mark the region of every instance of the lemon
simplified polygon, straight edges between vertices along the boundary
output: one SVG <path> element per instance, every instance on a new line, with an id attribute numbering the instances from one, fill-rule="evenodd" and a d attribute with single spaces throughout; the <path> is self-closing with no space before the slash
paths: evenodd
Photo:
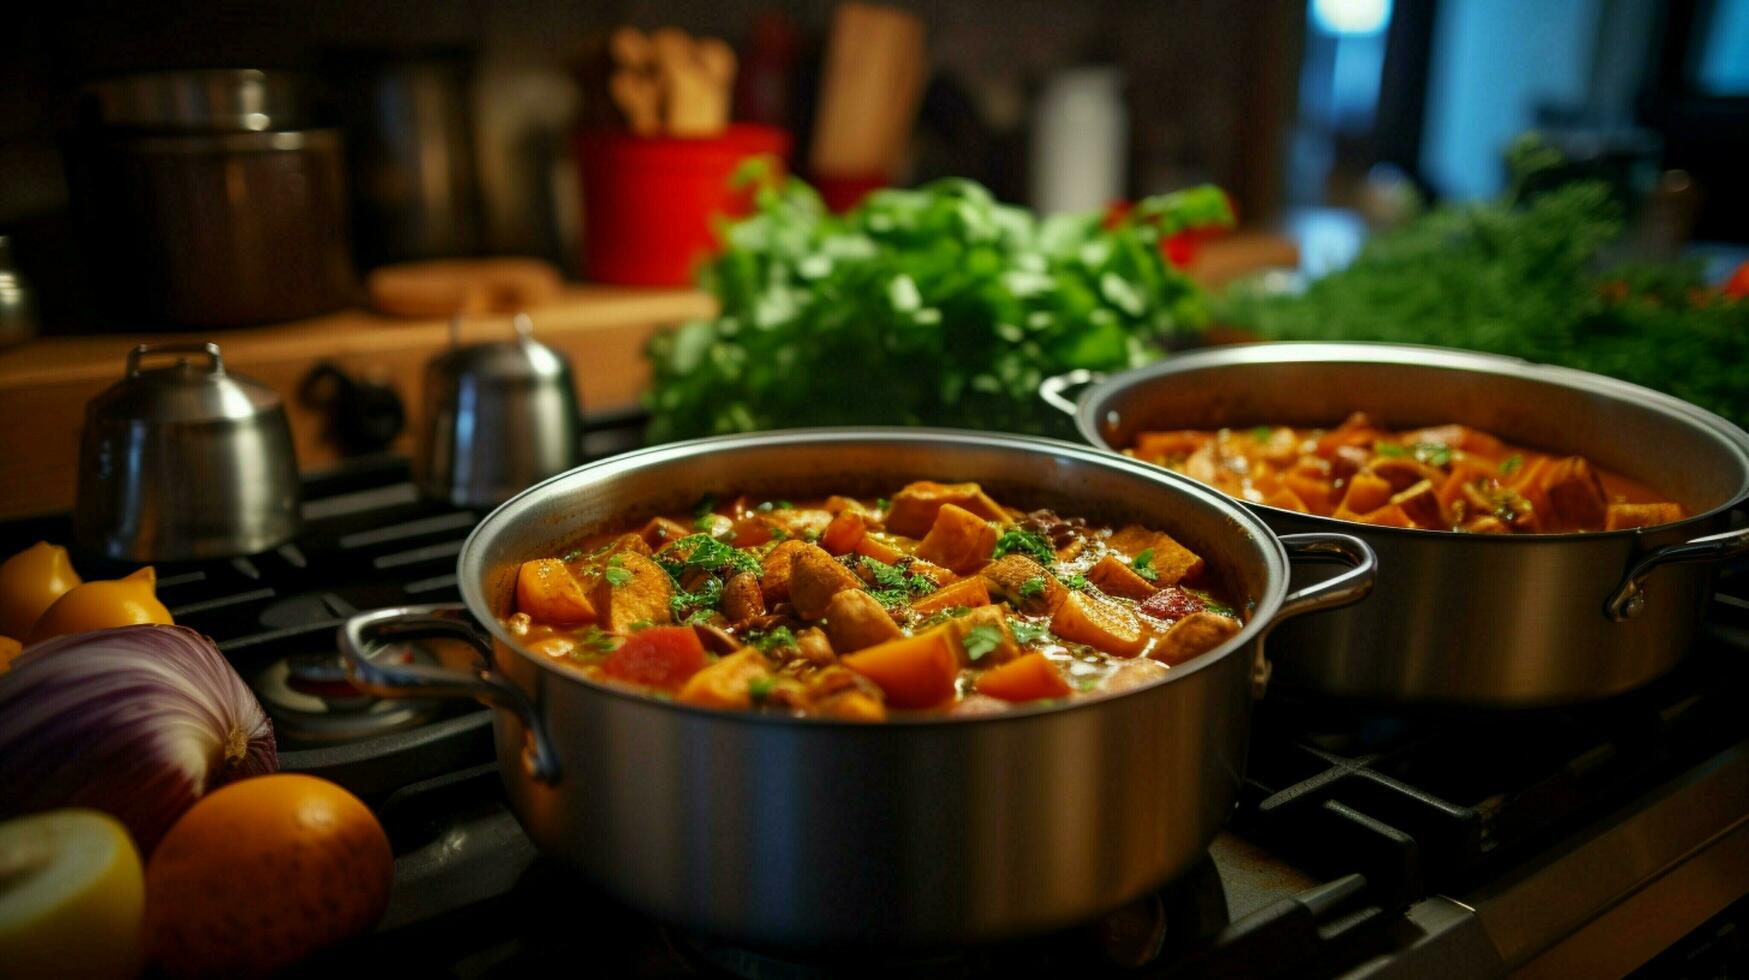
<path id="1" fill-rule="evenodd" d="M 137 975 L 142 965 L 143 872 L 139 854 L 122 824 L 109 815 L 90 809 L 61 809 L 0 822 L 0 977 L 128 978 Z"/>

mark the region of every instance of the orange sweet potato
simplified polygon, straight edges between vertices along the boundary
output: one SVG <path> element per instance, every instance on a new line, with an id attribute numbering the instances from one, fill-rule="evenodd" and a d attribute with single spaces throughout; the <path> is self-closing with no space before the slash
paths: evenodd
<path id="1" fill-rule="evenodd" d="M 1052 616 L 1051 629 L 1058 637 L 1093 646 L 1115 656 L 1132 657 L 1144 651 L 1152 637 L 1137 615 L 1127 608 L 1112 601 L 1094 597 L 1082 592 L 1070 592 Z"/>
<path id="2" fill-rule="evenodd" d="M 818 619 L 825 615 L 828 606 L 834 595 L 840 592 L 861 587 L 861 579 L 817 545 L 807 543 L 796 551 L 791 561 L 789 588 L 789 598 L 798 615 L 806 619 Z"/>
<path id="3" fill-rule="evenodd" d="M 535 622 L 554 625 L 581 625 L 595 622 L 597 616 L 595 608 L 586 595 L 581 585 L 562 561 L 552 558 L 527 561 L 520 566 L 517 579 L 517 610 L 528 614 Z"/>
<path id="4" fill-rule="evenodd" d="M 749 647 L 726 656 L 693 674 L 687 680 L 676 697 L 676 701 L 707 707 L 726 709 L 745 709 L 751 706 L 750 684 L 755 680 L 772 677 L 771 663 L 757 650 Z"/>
<path id="5" fill-rule="evenodd" d="M 1206 611 L 1198 611 L 1180 620 L 1173 625 L 1150 653 L 1151 658 L 1170 664 L 1181 663 L 1216 647 L 1241 630 L 1241 624 L 1229 617 Z"/>
<path id="6" fill-rule="evenodd" d="M 900 638 L 904 634 L 879 602 L 867 593 L 856 588 L 837 592 L 826 605 L 824 627 L 833 649 L 842 653 L 858 650 Z"/>
<path id="7" fill-rule="evenodd" d="M 1160 588 L 1135 572 L 1130 566 L 1113 555 L 1107 554 L 1086 573 L 1086 578 L 1106 594 L 1140 600 L 1145 599 L 1154 594 Z"/>
<path id="8" fill-rule="evenodd" d="M 917 548 L 916 554 L 919 558 L 962 574 L 974 571 L 989 561 L 999 536 L 997 530 L 987 520 L 950 502 L 941 506 L 930 529 Z"/>
<path id="9" fill-rule="evenodd" d="M 1157 572 L 1153 584 L 1162 587 L 1197 578 L 1205 568 L 1202 558 L 1167 534 L 1136 525 L 1128 525 L 1107 539 L 1110 546 L 1134 559 L 1146 551 L 1152 551 L 1149 564 Z"/>
<path id="10" fill-rule="evenodd" d="M 625 632 L 633 623 L 667 624 L 673 620 L 670 603 L 673 593 L 672 581 L 665 570 L 651 559 L 629 551 L 609 558 L 606 574 L 596 582 L 592 602 L 598 613 L 602 628 L 611 632 Z M 616 568 L 626 574 L 622 576 L 612 574 Z"/>
<path id="11" fill-rule="evenodd" d="M 866 533 L 851 548 L 855 553 L 888 564 L 895 564 L 906 554 L 893 543 Z"/>
<path id="12" fill-rule="evenodd" d="M 978 576 L 971 576 L 943 587 L 911 603 L 911 608 L 918 613 L 927 616 L 944 609 L 955 607 L 976 607 L 989 605 L 990 598 L 984 579 Z"/>
<path id="13" fill-rule="evenodd" d="M 1356 514 L 1366 514 L 1386 505 L 1392 495 L 1392 489 L 1390 483 L 1366 469 L 1361 469 L 1350 478 L 1346 493 L 1339 507 Z"/>
<path id="14" fill-rule="evenodd" d="M 895 494 L 885 518 L 885 527 L 892 532 L 914 538 L 921 537 L 929 531 L 942 507 L 951 504 L 986 519 L 1008 523 L 1007 513 L 975 483 L 943 484 L 926 481 L 919 481 L 908 485 Z"/>
<path id="15" fill-rule="evenodd" d="M 793 557 L 808 546 L 807 542 L 793 539 L 781 542 L 762 558 L 760 581 L 766 607 L 789 599 Z"/>
<path id="16" fill-rule="evenodd" d="M 1605 530 L 1616 530 L 1649 526 L 1681 520 L 1685 513 L 1679 504 L 1667 503 L 1616 503 L 1608 506 L 1605 524 Z"/>
<path id="17" fill-rule="evenodd" d="M 843 657 L 842 663 L 871 680 L 883 690 L 889 703 L 900 708 L 929 708 L 953 697 L 958 669 L 958 660 L 945 635 L 937 629 L 916 636 L 887 642 Z"/>
<path id="18" fill-rule="evenodd" d="M 1034 652 L 987 671 L 978 676 L 975 686 L 980 693 L 1009 702 L 1017 702 L 1064 697 L 1070 693 L 1070 687 L 1057 668 L 1043 653 Z"/>

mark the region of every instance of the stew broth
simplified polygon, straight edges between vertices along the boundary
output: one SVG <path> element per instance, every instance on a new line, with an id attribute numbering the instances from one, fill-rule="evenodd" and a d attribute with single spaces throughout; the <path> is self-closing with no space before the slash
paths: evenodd
<path id="1" fill-rule="evenodd" d="M 980 713 L 1031 702 L 1072 700 L 1143 685 L 1238 633 L 1247 612 L 1216 591 L 1203 559 L 1162 531 L 1131 525 L 1114 529 L 1039 509 L 1027 514 L 994 501 L 976 484 L 916 482 L 897 490 L 891 500 L 839 496 L 807 501 L 704 500 L 694 513 L 667 515 L 588 540 L 567 554 L 525 563 L 518 571 L 516 611 L 503 621 L 523 646 L 599 681 L 699 706 L 876 722 L 893 712 Z"/>
<path id="2" fill-rule="evenodd" d="M 1557 456 L 1511 445 L 1485 432 L 1456 424 L 1399 432 L 1387 431 L 1358 412 L 1333 430 L 1264 426 L 1249 429 L 1142 431 L 1125 453 L 1190 476 L 1241 500 L 1374 525 L 1479 533 L 1554 533 L 1615 530 L 1673 522 L 1687 516 L 1679 504 L 1622 475 L 1595 466 L 1579 455 Z"/>

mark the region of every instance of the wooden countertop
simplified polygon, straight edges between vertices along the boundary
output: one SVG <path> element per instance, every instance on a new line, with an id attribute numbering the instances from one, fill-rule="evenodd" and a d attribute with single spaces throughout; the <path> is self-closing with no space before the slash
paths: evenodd
<path id="1" fill-rule="evenodd" d="M 0 354 L 0 493 L 0 518 L 66 510 L 72 506 L 83 408 L 87 401 L 121 378 L 127 353 L 139 342 L 214 341 L 220 345 L 228 368 L 273 386 L 287 402 L 301 468 L 313 472 L 334 466 L 343 457 L 327 433 L 328 417 L 297 402 L 297 390 L 314 365 L 326 361 L 355 376 L 393 386 L 406 405 L 409 428 L 391 449 L 404 452 L 412 449 L 411 428 L 421 416 L 421 376 L 426 361 L 449 344 L 450 326 L 446 320 L 397 319 L 362 310 L 347 310 L 302 321 L 232 330 L 149 335 L 117 334 L 43 338 Z M 571 356 L 586 415 L 614 414 L 635 408 L 649 373 L 640 353 L 651 334 L 688 319 L 712 315 L 715 305 L 708 295 L 691 289 L 638 289 L 574 284 L 556 303 L 529 310 L 537 338 Z M 464 341 L 510 336 L 508 317 L 471 319 L 463 326 Z"/>

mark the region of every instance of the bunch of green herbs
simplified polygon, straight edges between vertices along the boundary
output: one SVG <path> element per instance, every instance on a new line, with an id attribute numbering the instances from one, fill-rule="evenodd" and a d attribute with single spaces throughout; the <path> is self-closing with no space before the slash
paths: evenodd
<path id="1" fill-rule="evenodd" d="M 1027 211 L 999 203 L 979 184 L 952 178 L 911 190 L 879 190 L 846 215 L 830 214 L 812 189 L 793 179 L 759 184 L 753 215 L 724 229 L 724 250 L 704 269 L 703 282 L 719 302 L 720 314 L 654 338 L 647 351 L 654 377 L 646 396 L 652 441 L 786 426 L 849 424 L 939 424 L 1028 432 L 1063 432 L 1063 422 L 1035 393 L 1043 378 L 1079 367 L 1110 372 L 1162 357 L 1164 342 L 1196 333 L 1207 323 L 1206 298 L 1190 279 L 1163 259 L 1159 240 L 1188 228 L 1232 224 L 1226 197 L 1207 186 L 1145 200 L 1115 221 L 1095 212 L 1037 220 Z"/>

